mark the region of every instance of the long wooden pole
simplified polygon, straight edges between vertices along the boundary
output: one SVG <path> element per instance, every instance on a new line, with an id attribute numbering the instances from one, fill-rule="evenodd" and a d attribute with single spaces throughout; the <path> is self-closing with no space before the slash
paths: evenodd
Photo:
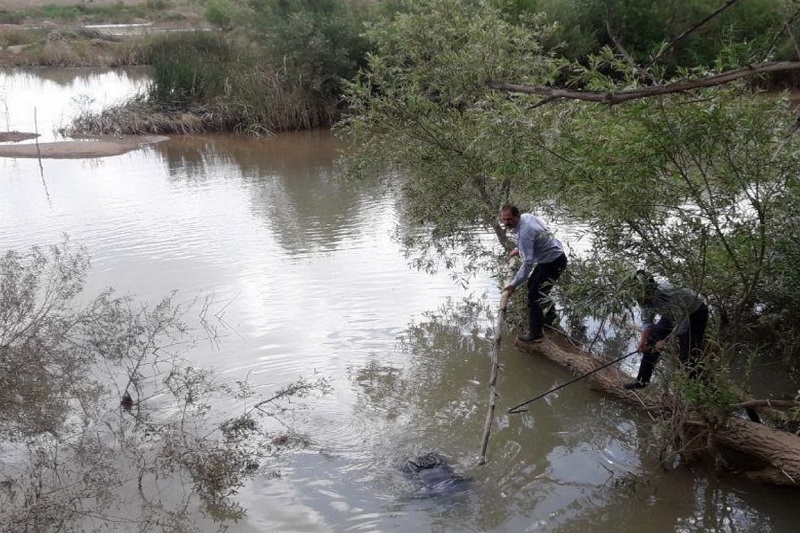
<path id="1" fill-rule="evenodd" d="M 604 364 L 592 370 L 580 375 L 545 392 L 540 394 L 535 397 L 508 409 L 508 413 L 513 414 L 521 413 L 527 411 L 527 409 L 521 409 L 522 407 L 540 399 L 569 385 L 587 377 L 599 371 L 619 362 L 632 355 L 638 353 L 638 349 L 637 349 Z"/>
<path id="2" fill-rule="evenodd" d="M 496 402 L 496 383 L 500 364 L 499 360 L 499 356 L 501 344 L 502 328 L 505 321 L 505 316 L 508 299 L 508 292 L 502 291 L 495 327 L 492 354 L 492 364 L 489 382 L 489 407 L 485 421 L 484 430 L 481 445 L 479 464 L 486 464 L 486 451 L 493 421 Z"/>

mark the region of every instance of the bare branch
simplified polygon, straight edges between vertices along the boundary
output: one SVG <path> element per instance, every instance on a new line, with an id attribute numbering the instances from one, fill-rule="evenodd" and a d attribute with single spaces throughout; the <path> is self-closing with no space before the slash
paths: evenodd
<path id="1" fill-rule="evenodd" d="M 492 89 L 515 93 L 536 94 L 551 98 L 563 98 L 596 102 L 610 105 L 614 105 L 632 100 L 668 94 L 679 93 L 695 89 L 717 86 L 746 77 L 768 72 L 776 72 L 796 70 L 800 69 L 800 62 L 783 61 L 785 62 L 768 62 L 749 66 L 700 79 L 687 79 L 663 85 L 658 85 L 614 92 L 587 91 L 516 84 L 493 80 L 486 80 L 486 86 Z"/>
<path id="2" fill-rule="evenodd" d="M 530 110 L 537 108 L 559 99 L 558 97 L 552 96 L 550 97 L 544 98 L 538 102 L 534 104 L 529 107 Z"/>

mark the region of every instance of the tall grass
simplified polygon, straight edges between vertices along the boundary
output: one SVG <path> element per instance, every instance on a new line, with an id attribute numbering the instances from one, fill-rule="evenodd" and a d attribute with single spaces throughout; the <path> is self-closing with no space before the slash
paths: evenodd
<path id="1" fill-rule="evenodd" d="M 331 126 L 338 116 L 336 101 L 321 99 L 297 83 L 284 79 L 278 72 L 253 69 L 236 76 L 236 83 L 227 83 L 228 93 L 201 102 L 185 100 L 181 102 L 171 97 L 165 102 L 152 97 L 158 92 L 151 88 L 148 92 L 124 104 L 107 108 L 99 113 L 85 113 L 76 118 L 70 126 L 62 130 L 64 135 L 133 134 L 177 134 L 233 131 L 254 136 L 267 135 L 278 132 Z"/>
<path id="2" fill-rule="evenodd" d="M 331 126 L 338 117 L 338 109 L 334 99 L 318 93 L 280 71 L 257 69 L 253 69 L 238 78 L 232 85 L 232 95 L 230 107 L 237 119 L 233 129 L 249 133 L 256 133 L 266 130 L 273 132 Z"/>
<path id="3" fill-rule="evenodd" d="M 146 63 L 153 65 L 153 81 L 150 93 L 150 98 L 167 105 L 204 104 L 225 93 L 226 80 L 235 65 L 234 52 L 230 44 L 217 34 L 208 32 L 187 32 L 160 37 L 148 47 L 144 58 Z"/>
<path id="4" fill-rule="evenodd" d="M 41 39 L 44 35 L 43 31 L 39 30 L 32 30 L 11 28 L 5 27 L 7 28 L 0 28 L 0 48 L 4 49 L 10 46 L 28 45 L 32 44 Z"/>
<path id="5" fill-rule="evenodd" d="M 337 102 L 335 98 L 322 94 L 302 82 L 299 77 L 271 68 L 266 60 L 250 49 L 238 47 L 218 33 L 206 32 L 187 32 L 161 36 L 145 48 L 142 59 L 153 67 L 153 79 L 145 97 L 127 106 L 107 110 L 95 120 L 85 117 L 75 123 L 73 133 L 170 133 L 192 131 L 234 131 L 257 135 L 273 132 L 331 126 L 338 116 Z"/>

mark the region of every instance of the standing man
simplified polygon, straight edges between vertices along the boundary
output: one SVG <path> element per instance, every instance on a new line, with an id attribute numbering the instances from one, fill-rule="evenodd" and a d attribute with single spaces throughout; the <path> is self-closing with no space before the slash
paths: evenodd
<path id="1" fill-rule="evenodd" d="M 517 236 L 517 247 L 509 253 L 510 258 L 519 255 L 523 262 L 512 281 L 503 289 L 510 296 L 517 287 L 527 280 L 528 296 L 528 333 L 516 337 L 523 342 L 537 342 L 543 339 L 543 324 L 554 326 L 558 318 L 552 305 L 547 298 L 554 283 L 566 268 L 567 258 L 561 242 L 553 237 L 546 223 L 541 219 L 531 214 L 521 214 L 516 205 L 506 204 L 500 210 L 500 217 L 506 228 Z"/>
<path id="2" fill-rule="evenodd" d="M 642 319 L 641 336 L 638 349 L 643 355 L 636 380 L 624 385 L 624 388 L 631 390 L 644 388 L 650 381 L 655 366 L 661 354 L 659 350 L 666 338 L 674 331 L 678 337 L 680 350 L 679 360 L 691 379 L 699 379 L 702 375 L 701 361 L 703 340 L 710 312 L 700 295 L 688 288 L 676 288 L 666 283 L 659 283 L 646 271 L 638 270 L 636 274 L 636 297 Z"/>

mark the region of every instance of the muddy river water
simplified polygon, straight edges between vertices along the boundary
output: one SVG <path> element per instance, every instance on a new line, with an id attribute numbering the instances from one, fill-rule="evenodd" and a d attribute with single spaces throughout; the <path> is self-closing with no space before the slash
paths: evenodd
<path id="1" fill-rule="evenodd" d="M 507 343 L 500 356 L 506 364 L 497 385 L 500 398 L 486 466 L 476 465 L 486 407 L 492 322 L 463 301 L 484 297 L 490 308 L 498 296 L 491 279 L 479 277 L 466 289 L 454 283 L 446 273 L 430 275 L 410 269 L 393 234 L 401 220 L 393 197 L 374 189 L 349 190 L 337 181 L 337 143 L 328 131 L 316 131 L 258 139 L 229 136 L 179 136 L 116 156 L 70 159 L 0 158 L 0 250 L 56 243 L 64 233 L 89 250 L 92 260 L 87 293 L 108 286 L 151 302 L 177 289 L 180 302 L 206 302 L 215 318 L 218 342 L 198 343 L 190 353 L 196 364 L 214 368 L 223 380 L 247 379 L 266 394 L 302 377 L 325 376 L 332 390 L 293 415 L 292 425 L 309 445 L 280 459 L 280 477 L 257 477 L 239 494 L 248 516 L 229 531 L 381 531 L 584 532 L 795 531 L 800 517 L 795 493 L 717 479 L 702 471 L 662 468 L 644 446 L 652 429 L 642 415 L 577 383 L 535 403 L 526 414 L 508 415 L 505 409 L 573 377 L 564 369 L 516 351 Z M 0 130 L 39 131 L 42 142 L 60 139 L 55 130 L 82 109 L 109 105 L 142 90 L 148 79 L 141 71 L 45 70 L 0 72 Z M 472 479 L 469 490 L 454 499 L 408 498 L 396 467 L 398 460 L 431 450 L 447 456 L 459 473 Z"/>

